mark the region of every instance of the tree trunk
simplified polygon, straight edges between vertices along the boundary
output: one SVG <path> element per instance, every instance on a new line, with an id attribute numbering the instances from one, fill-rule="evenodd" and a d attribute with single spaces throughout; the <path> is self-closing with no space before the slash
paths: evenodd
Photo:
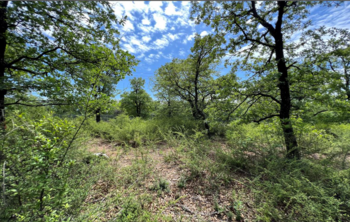
<path id="1" fill-rule="evenodd" d="M 205 129 L 207 130 L 207 134 L 210 139 L 211 136 L 210 127 L 208 123 L 207 122 L 203 123 L 205 124 Z"/>
<path id="2" fill-rule="evenodd" d="M 276 24 L 276 28 L 274 38 L 275 38 L 275 42 L 276 58 L 278 70 L 280 74 L 278 87 L 279 87 L 281 97 L 280 112 L 280 120 L 283 132 L 287 150 L 287 158 L 294 159 L 300 159 L 301 157 L 300 150 L 298 146 L 296 138 L 290 118 L 291 105 L 290 84 L 288 78 L 288 69 L 285 61 L 283 49 L 284 49 L 282 32 L 281 28 L 282 24 Z M 284 11 L 285 2 L 278 2 L 280 9 L 278 9 Z M 281 19 L 278 20 L 282 23 Z"/>
<path id="3" fill-rule="evenodd" d="M 0 125 L 1 131 L 5 131 L 6 127 L 5 122 L 5 96 L 8 90 L 4 89 L 5 79 L 5 65 L 6 67 L 5 60 L 5 52 L 7 43 L 6 38 L 6 34 L 8 26 L 7 24 L 6 17 L 7 5 L 8 3 L 9 2 L 5 1 L 0 3 Z"/>
<path id="4" fill-rule="evenodd" d="M 99 123 L 101 119 L 101 117 L 100 113 L 101 109 L 99 108 L 98 108 L 95 113 L 96 113 L 96 122 Z"/>
<path id="5" fill-rule="evenodd" d="M 168 117 L 170 118 L 172 115 L 171 106 L 171 102 L 172 101 L 168 100 Z"/>
<path id="6" fill-rule="evenodd" d="M 136 102 L 136 115 L 137 117 L 141 117 L 141 104 L 138 102 Z"/>

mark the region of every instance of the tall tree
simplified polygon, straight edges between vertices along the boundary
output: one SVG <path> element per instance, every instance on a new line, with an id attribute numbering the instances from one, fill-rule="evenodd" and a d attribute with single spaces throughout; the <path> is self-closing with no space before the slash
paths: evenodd
<path id="1" fill-rule="evenodd" d="M 93 85 L 93 87 L 96 87 L 96 91 L 95 98 L 100 100 L 95 111 L 96 118 L 96 122 L 100 122 L 101 118 L 101 113 L 103 110 L 102 106 L 106 105 L 106 102 L 109 103 L 110 97 L 115 94 L 116 85 L 119 81 L 127 75 L 131 75 L 131 67 L 135 66 L 138 62 L 126 52 L 121 50 L 117 53 L 112 51 L 105 47 L 101 47 L 101 48 L 96 49 L 105 55 L 106 55 L 106 59 L 105 59 L 93 70 L 94 74 L 98 76 L 98 80 Z"/>
<path id="2" fill-rule="evenodd" d="M 117 37 L 118 33 L 117 26 L 124 23 L 125 18 L 117 19 L 108 1 L 94 2 L 63 1 L 57 2 L 41 1 L 15 1 L 11 2 L 3 1 L 0 5 L 0 107 L 0 123 L 3 128 L 5 119 L 4 110 L 7 105 L 47 105 L 72 103 L 75 97 L 73 83 L 79 78 L 76 73 L 68 72 L 67 68 L 83 64 L 97 64 L 104 59 L 104 55 L 92 53 L 91 46 L 97 44 L 109 44 L 117 53 L 122 52 L 118 48 L 119 43 Z M 25 93 L 34 91 L 48 100 L 28 104 L 20 97 Z M 8 104 L 4 101 L 9 93 L 17 98 L 16 102 Z"/>
<path id="3" fill-rule="evenodd" d="M 272 70 L 271 80 L 276 84 L 278 91 L 277 97 L 268 93 L 269 91 L 256 90 L 251 92 L 249 96 L 269 98 L 279 106 L 279 111 L 278 115 L 271 115 L 264 118 L 279 116 L 283 131 L 287 152 L 287 157 L 300 159 L 301 155 L 291 121 L 291 112 L 292 106 L 290 74 L 290 70 L 295 66 L 296 62 L 293 58 L 289 56 L 289 52 L 297 49 L 300 45 L 290 41 L 292 36 L 297 32 L 304 30 L 309 26 L 310 22 L 305 19 L 308 13 L 309 7 L 317 3 L 311 2 L 302 2 L 272 1 L 260 2 L 253 1 L 249 2 L 216 2 L 194 3 L 192 9 L 192 14 L 195 18 L 197 23 L 203 21 L 205 24 L 210 25 L 214 28 L 218 39 L 221 39 L 229 53 L 244 58 L 240 61 L 236 60 L 235 64 L 246 70 L 251 68 L 251 62 L 255 67 L 260 66 L 259 69 L 255 68 L 257 74 L 261 73 L 267 70 Z M 274 68 L 277 72 L 273 72 Z"/>
<path id="4" fill-rule="evenodd" d="M 121 100 L 121 107 L 125 109 L 128 113 L 129 115 L 139 117 L 146 117 L 148 114 L 150 104 L 152 100 L 150 96 L 148 94 L 144 89 L 145 80 L 141 78 L 136 78 L 131 79 L 130 82 L 132 90 L 131 92 L 126 92 L 121 95 L 122 99 Z"/>
<path id="5" fill-rule="evenodd" d="M 215 56 L 214 52 L 217 46 L 211 36 L 206 36 L 201 38 L 198 34 L 195 39 L 195 43 L 191 50 L 192 54 L 185 60 L 177 59 L 173 59 L 173 61 L 162 66 L 158 69 L 155 75 L 156 87 L 172 94 L 187 102 L 191 108 L 192 114 L 195 119 L 204 121 L 208 118 L 204 111 L 216 90 L 213 87 L 214 77 L 217 73 L 216 68 L 218 61 Z M 209 135 L 209 124 L 205 122 L 205 127 L 208 131 Z"/>

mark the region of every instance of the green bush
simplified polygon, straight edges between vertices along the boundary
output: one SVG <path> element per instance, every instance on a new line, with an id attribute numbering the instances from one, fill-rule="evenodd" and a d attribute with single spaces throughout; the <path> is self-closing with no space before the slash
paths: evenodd
<path id="1" fill-rule="evenodd" d="M 0 179 L 5 182 L 3 186 L 6 192 L 2 194 L 3 201 L 0 214 L 4 219 L 13 216 L 21 221 L 49 220 L 55 220 L 62 216 L 62 211 L 70 206 L 67 198 L 69 170 L 75 165 L 75 160 L 67 160 L 65 157 L 74 126 L 65 120 L 60 120 L 49 115 L 38 120 L 29 119 L 24 115 L 20 114 L 11 119 L 12 125 L 9 124 L 7 133 L 3 137 L 0 152 L 4 155 L 0 162 L 4 168 L 5 176 L 1 175 Z"/>
<path id="2" fill-rule="evenodd" d="M 186 120 L 178 118 L 152 119 L 145 120 L 138 117 L 130 119 L 127 115 L 122 114 L 113 119 L 112 119 L 107 122 L 103 121 L 96 123 L 93 119 L 89 119 L 86 125 L 85 129 L 89 131 L 94 135 L 110 141 L 117 141 L 124 142 L 128 143 L 130 140 L 134 141 L 138 145 L 146 141 L 156 141 L 165 140 L 165 136 L 164 134 L 170 131 L 177 131 L 182 128 L 185 129 L 194 130 L 199 128 L 199 123 L 193 120 Z"/>
<path id="3" fill-rule="evenodd" d="M 217 152 L 217 161 L 229 166 L 233 170 L 239 168 L 251 175 L 251 189 L 255 194 L 256 208 L 259 221 L 350 221 L 350 215 L 350 187 L 349 183 L 350 177 L 350 170 L 347 165 L 346 158 L 350 150 L 349 144 L 350 140 L 350 124 L 315 125 L 304 122 L 300 119 L 294 119 L 293 124 L 297 139 L 303 155 L 303 159 L 299 161 L 292 161 L 284 159 L 285 151 L 282 133 L 278 121 L 272 121 L 259 124 L 244 124 L 232 123 L 229 127 L 226 136 L 229 142 L 231 152 Z M 317 158 L 312 154 L 318 154 Z"/>
<path id="4" fill-rule="evenodd" d="M 349 176 L 349 171 L 340 174 L 333 169 L 316 164 L 308 160 L 290 162 L 283 160 L 275 160 L 270 162 L 265 168 L 261 168 L 261 172 L 258 177 L 261 180 L 255 180 L 255 187 L 257 210 L 259 213 L 259 219 L 263 221 L 334 221 L 341 220 L 345 221 L 350 219 L 349 209 L 350 205 L 349 199 L 350 195 Z"/>

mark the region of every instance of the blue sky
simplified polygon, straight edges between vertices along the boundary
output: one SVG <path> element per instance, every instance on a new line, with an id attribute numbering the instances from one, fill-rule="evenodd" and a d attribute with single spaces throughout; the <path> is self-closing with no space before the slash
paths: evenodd
<path id="1" fill-rule="evenodd" d="M 158 68 L 174 58 L 186 58 L 190 53 L 190 49 L 193 44 L 193 38 L 195 33 L 205 35 L 212 32 L 212 28 L 202 24 L 197 25 L 189 19 L 191 6 L 190 1 L 182 1 L 162 2 L 158 1 L 146 2 L 137 1 L 133 2 L 129 1 L 111 2 L 115 13 L 118 17 L 128 15 L 128 20 L 120 31 L 121 35 L 121 45 L 123 49 L 127 50 L 137 58 L 140 62 L 135 71 L 132 77 L 128 77 L 118 83 L 117 89 L 122 91 L 130 89 L 129 79 L 136 77 L 143 77 L 146 81 L 146 89 L 149 94 L 153 94 L 151 90 L 152 86 L 150 79 Z M 312 21 L 311 29 L 317 28 L 323 25 L 329 27 L 350 28 L 349 16 L 350 14 L 350 2 L 344 2 L 343 6 L 336 8 L 334 7 L 330 8 L 322 6 L 317 6 L 312 9 L 309 17 Z M 294 39 L 298 39 L 298 36 L 302 33 L 295 33 Z M 222 72 L 228 72 L 228 69 L 223 69 Z M 237 76 L 243 77 L 244 73 Z M 116 99 L 121 98 L 118 95 Z"/>

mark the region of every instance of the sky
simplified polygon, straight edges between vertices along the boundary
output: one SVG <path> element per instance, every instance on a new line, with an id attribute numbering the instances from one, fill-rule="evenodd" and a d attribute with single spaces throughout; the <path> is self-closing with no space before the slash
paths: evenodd
<path id="1" fill-rule="evenodd" d="M 185 58 L 191 53 L 190 49 L 193 45 L 195 32 L 203 36 L 212 33 L 212 28 L 202 24 L 197 25 L 190 18 L 191 3 L 188 1 L 173 1 L 169 2 L 153 1 L 149 2 L 135 1 L 123 1 L 121 2 L 111 2 L 112 7 L 118 17 L 126 15 L 128 18 L 124 26 L 120 29 L 121 47 L 135 56 L 140 62 L 132 76 L 126 78 L 118 83 L 117 89 L 123 92 L 130 90 L 129 78 L 137 77 L 141 77 L 146 80 L 145 87 L 146 91 L 153 97 L 151 77 L 152 78 L 156 70 L 163 65 L 169 62 L 174 58 Z M 349 16 L 350 14 L 350 2 L 345 2 L 342 6 L 337 8 L 333 7 L 317 6 L 312 8 L 308 18 L 312 20 L 311 29 L 320 27 L 321 26 L 343 28 L 350 28 Z M 297 39 L 301 33 L 296 33 L 293 39 Z M 228 72 L 229 69 L 222 69 L 222 72 Z M 244 74 L 238 73 L 238 77 L 243 77 Z M 119 99 L 121 95 L 118 95 L 114 98 Z"/>

